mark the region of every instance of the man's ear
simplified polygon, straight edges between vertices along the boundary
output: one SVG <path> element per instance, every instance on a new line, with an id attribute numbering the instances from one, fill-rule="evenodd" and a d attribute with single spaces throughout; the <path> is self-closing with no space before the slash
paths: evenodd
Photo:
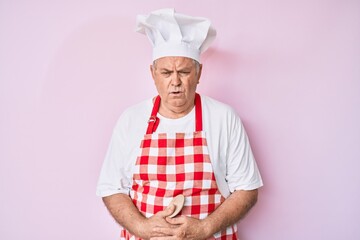
<path id="1" fill-rule="evenodd" d="M 202 71 L 202 64 L 199 64 L 198 78 L 197 82 L 200 83 L 200 79 Z"/>
<path id="2" fill-rule="evenodd" d="M 150 71 L 153 79 L 155 79 L 154 76 L 155 72 L 154 74 L 155 69 L 152 64 L 151 66 L 150 64 Z"/>

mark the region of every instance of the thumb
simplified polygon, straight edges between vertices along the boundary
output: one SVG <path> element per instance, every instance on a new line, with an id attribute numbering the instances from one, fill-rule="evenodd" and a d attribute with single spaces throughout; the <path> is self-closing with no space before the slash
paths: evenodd
<path id="1" fill-rule="evenodd" d="M 174 204 L 171 204 L 165 208 L 162 212 L 161 215 L 164 217 L 170 216 L 175 210 L 175 208 L 176 208 Z"/>
<path id="2" fill-rule="evenodd" d="M 178 217 L 171 218 L 167 217 L 166 220 L 169 223 L 173 225 L 177 225 L 185 223 L 186 217 L 184 216 L 176 216 Z"/>

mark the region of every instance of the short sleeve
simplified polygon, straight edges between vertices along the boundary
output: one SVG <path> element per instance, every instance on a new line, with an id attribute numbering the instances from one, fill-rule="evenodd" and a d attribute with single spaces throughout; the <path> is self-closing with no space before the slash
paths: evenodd
<path id="1" fill-rule="evenodd" d="M 96 195 L 103 197 L 119 193 L 129 194 L 130 189 L 131 185 L 131 180 L 129 174 L 131 172 L 125 164 L 123 160 L 125 156 L 124 150 L 122 146 L 124 146 L 124 140 L 121 133 L 122 130 L 121 127 L 123 124 L 122 118 L 120 118 L 113 132 L 109 146 L 102 166 L 97 186 Z"/>
<path id="2" fill-rule="evenodd" d="M 229 135 L 229 141 L 227 155 L 226 180 L 228 184 L 230 192 L 234 192 L 236 190 L 251 190 L 256 189 L 262 186 L 263 184 L 258 168 L 251 149 L 248 137 L 246 133 L 243 125 L 239 117 L 234 113 L 232 113 L 231 120 L 229 125 L 230 129 L 228 129 Z"/>

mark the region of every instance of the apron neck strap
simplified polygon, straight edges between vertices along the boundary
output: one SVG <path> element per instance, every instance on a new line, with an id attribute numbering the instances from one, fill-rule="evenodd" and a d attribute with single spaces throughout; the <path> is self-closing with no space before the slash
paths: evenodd
<path id="1" fill-rule="evenodd" d="M 160 102 L 161 100 L 159 95 L 158 95 L 155 100 L 152 111 L 151 115 L 148 121 L 148 127 L 146 133 L 147 134 L 151 134 L 156 131 L 157 127 L 159 124 L 160 120 L 157 116 L 157 112 L 158 112 L 160 106 Z"/>
<path id="2" fill-rule="evenodd" d="M 147 134 L 151 134 L 156 131 L 157 128 L 159 124 L 160 120 L 157 116 L 158 111 L 160 106 L 160 102 L 161 100 L 160 96 L 157 96 L 154 103 L 151 115 L 148 121 L 148 127 L 146 133 Z M 198 132 L 202 131 L 202 109 L 201 98 L 200 96 L 197 92 L 195 95 L 195 102 L 194 100 L 195 108 L 195 131 Z"/>
<path id="3" fill-rule="evenodd" d="M 202 127 L 202 109 L 201 98 L 199 94 L 197 92 L 195 95 L 195 120 L 196 124 L 195 129 L 196 132 L 201 132 L 203 130 Z"/>

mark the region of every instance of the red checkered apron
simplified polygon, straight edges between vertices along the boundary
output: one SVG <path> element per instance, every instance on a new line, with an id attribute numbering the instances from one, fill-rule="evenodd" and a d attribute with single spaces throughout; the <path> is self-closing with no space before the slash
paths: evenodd
<path id="1" fill-rule="evenodd" d="M 182 194 L 185 196 L 185 204 L 180 214 L 191 217 L 200 219 L 204 219 L 211 213 L 225 200 L 219 191 L 216 183 L 212 165 L 210 161 L 205 134 L 202 130 L 202 119 L 201 100 L 200 96 L 196 93 L 195 101 L 196 131 L 192 133 L 153 133 L 159 123 L 159 119 L 156 117 L 160 104 L 160 97 L 158 96 L 155 101 L 147 132 L 141 143 L 140 152 L 136 162 L 136 169 L 133 175 L 133 183 L 130 195 L 135 205 L 144 216 L 150 217 L 159 211 L 164 210 L 175 196 Z M 211 239 L 237 239 L 237 229 L 236 224 L 222 231 L 215 234 Z M 121 239 L 139 239 L 124 229 L 121 232 Z"/>

